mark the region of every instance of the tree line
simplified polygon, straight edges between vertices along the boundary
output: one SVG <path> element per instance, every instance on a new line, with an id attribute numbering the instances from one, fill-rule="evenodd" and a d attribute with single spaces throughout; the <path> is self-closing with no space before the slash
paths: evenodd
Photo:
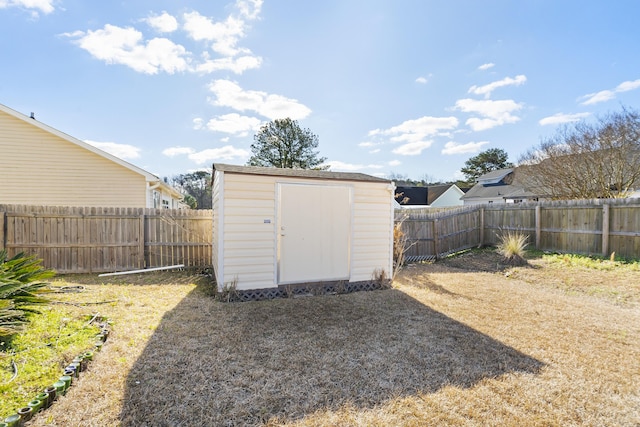
<path id="1" fill-rule="evenodd" d="M 585 120 L 560 126 L 552 136 L 542 139 L 540 143 L 521 156 L 516 165 L 509 161 L 507 151 L 497 148 L 489 149 L 469 158 L 460 170 L 465 179 L 454 183 L 461 187 L 474 185 L 479 176 L 495 170 L 514 168 L 519 181 L 541 197 L 551 199 L 578 199 L 624 197 L 640 186 L 640 112 L 623 106 L 621 111 L 610 113 L 590 122 Z M 307 129 L 301 128 L 297 121 L 286 118 L 272 121 L 262 126 L 255 135 L 247 165 L 267 167 L 326 170 L 325 159 L 318 153 L 319 137 Z M 211 209 L 211 171 L 198 171 L 179 175 L 166 180 L 185 195 L 185 202 L 192 208 Z M 446 183 L 435 180 L 427 175 L 419 180 L 412 180 L 400 174 L 391 173 L 390 178 L 400 185 L 422 186 Z"/>

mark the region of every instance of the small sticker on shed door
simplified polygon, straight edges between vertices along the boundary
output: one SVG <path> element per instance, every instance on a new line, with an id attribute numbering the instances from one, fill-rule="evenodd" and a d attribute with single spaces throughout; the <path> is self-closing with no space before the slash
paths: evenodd
<path id="1" fill-rule="evenodd" d="M 350 270 L 350 247 L 352 207 L 351 196 L 351 188 L 346 186 L 331 186 L 300 184 L 279 184 L 278 261 L 278 284 L 328 280 L 348 280 Z"/>

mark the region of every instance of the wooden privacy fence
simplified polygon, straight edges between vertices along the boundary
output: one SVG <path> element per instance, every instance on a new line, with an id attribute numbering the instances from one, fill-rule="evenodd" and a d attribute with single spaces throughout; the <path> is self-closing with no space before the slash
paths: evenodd
<path id="1" fill-rule="evenodd" d="M 640 199 L 596 199 L 590 200 L 505 204 L 495 204 L 477 205 L 432 213 L 428 209 L 414 210 L 396 210 L 396 218 L 407 238 L 409 248 L 406 254 L 407 261 L 433 260 L 455 252 L 477 246 L 498 244 L 502 231 L 521 231 L 529 236 L 529 243 L 537 249 L 560 252 L 608 256 L 613 252 L 620 256 L 631 258 L 640 258 Z"/>
<path id="2" fill-rule="evenodd" d="M 189 267 L 205 267 L 211 265 L 212 210 L 180 210 L 129 208 L 61 207 L 0 205 L 0 250 L 5 248 L 10 256 L 21 251 L 36 255 L 42 259 L 45 267 L 54 269 L 59 273 L 90 273 L 123 271 L 183 264 Z"/>

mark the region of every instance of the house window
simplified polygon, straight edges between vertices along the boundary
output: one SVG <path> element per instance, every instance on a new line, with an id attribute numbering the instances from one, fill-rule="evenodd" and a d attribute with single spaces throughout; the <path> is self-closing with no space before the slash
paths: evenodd
<path id="1" fill-rule="evenodd" d="M 523 199 L 513 199 L 513 203 L 522 203 L 523 201 Z"/>
<path id="2" fill-rule="evenodd" d="M 162 201 L 162 206 L 164 209 L 168 209 L 170 208 L 169 201 L 170 200 L 164 199 Z"/>

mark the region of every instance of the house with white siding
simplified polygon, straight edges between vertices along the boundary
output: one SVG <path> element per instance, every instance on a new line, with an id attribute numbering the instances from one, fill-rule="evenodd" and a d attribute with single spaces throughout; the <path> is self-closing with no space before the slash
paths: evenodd
<path id="1" fill-rule="evenodd" d="M 395 208 L 438 208 L 462 206 L 463 204 L 461 198 L 465 193 L 455 184 L 445 184 L 441 185 L 415 186 L 397 186 L 395 197 L 396 203 Z"/>
<path id="2" fill-rule="evenodd" d="M 3 183 L 0 187 L 0 204 L 48 205 L 53 206 L 176 208 L 187 207 L 182 201 L 183 196 L 175 189 L 164 182 L 157 176 L 99 149 L 36 120 L 33 116 L 26 116 L 0 103 L 0 168 Z"/>
<path id="3" fill-rule="evenodd" d="M 322 291 L 337 292 L 388 287 L 392 273 L 393 227 L 393 197 L 395 187 L 391 181 L 359 173 L 342 173 L 325 171 L 240 166 L 215 163 L 213 167 L 213 266 L 218 289 L 233 288 L 244 300 L 272 298 L 293 293 Z"/>

